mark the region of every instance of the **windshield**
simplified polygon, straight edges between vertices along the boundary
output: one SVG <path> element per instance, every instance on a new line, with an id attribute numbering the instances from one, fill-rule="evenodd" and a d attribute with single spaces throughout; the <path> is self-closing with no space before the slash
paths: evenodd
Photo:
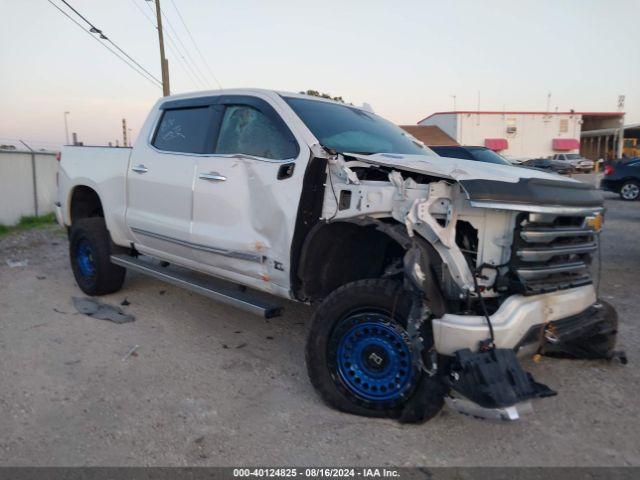
<path id="1" fill-rule="evenodd" d="M 468 150 L 475 159 L 482 162 L 506 165 L 511 165 L 511 163 L 493 151 L 489 149 L 480 147 L 467 147 Z"/>
<path id="2" fill-rule="evenodd" d="M 350 106 L 308 99 L 289 97 L 282 97 L 290 106 L 324 147 L 331 148 L 341 153 L 346 152 L 366 154 L 385 153 L 427 155 L 435 155 L 431 150 L 423 146 L 409 134 L 394 124 L 374 114 Z"/>
<path id="3" fill-rule="evenodd" d="M 579 154 L 566 154 L 566 158 L 569 160 L 576 160 L 584 158 Z"/>

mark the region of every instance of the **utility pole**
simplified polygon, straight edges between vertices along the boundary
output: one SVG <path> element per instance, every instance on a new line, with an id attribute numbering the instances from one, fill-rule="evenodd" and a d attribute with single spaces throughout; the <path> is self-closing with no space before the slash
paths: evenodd
<path id="1" fill-rule="evenodd" d="M 67 145 L 69 144 L 69 140 L 68 123 L 67 118 L 70 113 L 69 111 L 65 111 L 64 114 L 65 132 L 66 139 L 66 143 Z"/>
<path id="2" fill-rule="evenodd" d="M 127 128 L 126 119 L 123 118 L 122 121 L 122 128 L 123 142 L 123 146 L 126 147 L 128 146 L 127 135 Z"/>
<path id="3" fill-rule="evenodd" d="M 161 62 L 161 67 L 163 90 L 163 96 L 167 96 L 170 95 L 170 90 L 169 75 L 168 62 L 165 56 L 162 22 L 162 13 L 160 5 L 160 0 L 155 0 L 157 21 L 157 26 L 159 38 L 159 43 Z M 146 0 L 149 1 L 154 1 L 152 0 Z"/>

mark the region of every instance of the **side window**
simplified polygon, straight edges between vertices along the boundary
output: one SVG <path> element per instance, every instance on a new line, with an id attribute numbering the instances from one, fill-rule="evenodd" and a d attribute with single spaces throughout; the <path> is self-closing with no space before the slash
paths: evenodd
<path id="1" fill-rule="evenodd" d="M 270 159 L 281 160 L 290 159 L 297 156 L 297 145 L 294 138 L 287 132 L 283 132 L 269 117 L 253 107 L 242 105 L 228 105 L 225 111 L 221 125 L 215 152 L 219 154 L 246 154 Z"/>
<path id="2" fill-rule="evenodd" d="M 198 107 L 194 108 L 189 108 L 165 110 L 163 114 L 155 134 L 152 144 L 160 150 L 172 152 L 195 153 L 205 153 L 206 144 L 211 122 L 211 116 L 209 107 Z"/>

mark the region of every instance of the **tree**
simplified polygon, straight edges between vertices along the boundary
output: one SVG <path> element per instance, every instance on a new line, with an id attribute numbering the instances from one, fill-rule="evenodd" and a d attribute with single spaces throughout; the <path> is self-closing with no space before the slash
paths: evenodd
<path id="1" fill-rule="evenodd" d="M 340 102 L 342 103 L 346 103 L 342 97 L 340 96 L 333 97 L 329 94 L 325 93 L 320 93 L 319 91 L 315 90 L 307 90 L 306 92 L 304 91 L 299 92 L 299 93 L 308 95 L 315 96 Z"/>

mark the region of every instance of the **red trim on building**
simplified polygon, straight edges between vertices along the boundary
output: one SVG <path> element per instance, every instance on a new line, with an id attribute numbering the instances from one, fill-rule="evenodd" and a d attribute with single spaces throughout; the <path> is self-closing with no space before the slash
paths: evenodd
<path id="1" fill-rule="evenodd" d="M 531 111 L 479 111 L 452 111 L 436 112 L 424 118 L 418 122 L 419 123 L 432 117 L 437 115 L 452 114 L 484 114 L 511 115 L 520 115 L 524 114 L 533 115 L 575 115 L 590 116 L 613 117 L 622 117 L 626 114 L 623 112 L 582 112 L 578 111 L 570 112 L 553 112 Z"/>
<path id="2" fill-rule="evenodd" d="M 504 138 L 485 138 L 484 142 L 484 146 L 489 149 L 495 151 L 499 151 L 508 149 L 508 140 Z"/>
<path id="3" fill-rule="evenodd" d="M 580 141 L 576 139 L 570 138 L 554 138 L 552 142 L 553 149 L 557 151 L 564 151 L 575 150 L 580 148 Z"/>

